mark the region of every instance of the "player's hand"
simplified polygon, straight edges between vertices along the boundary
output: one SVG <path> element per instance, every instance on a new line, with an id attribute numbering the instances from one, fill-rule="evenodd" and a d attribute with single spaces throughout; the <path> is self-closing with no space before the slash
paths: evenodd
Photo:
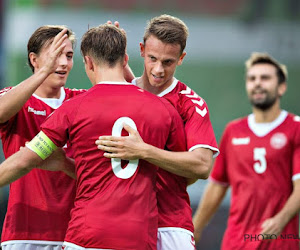
<path id="1" fill-rule="evenodd" d="M 121 29 L 122 32 L 126 34 L 126 31 L 122 28 L 120 28 L 120 24 L 118 21 L 115 21 L 114 24 L 116 27 Z M 113 24 L 112 21 L 109 20 L 105 23 L 109 24 Z"/>
<path id="2" fill-rule="evenodd" d="M 53 42 L 49 45 L 49 49 L 47 53 L 47 55 L 42 63 L 43 67 L 41 69 L 45 70 L 48 74 L 54 73 L 58 66 L 58 58 L 61 54 L 66 45 L 65 41 L 68 37 L 66 33 L 67 31 L 67 29 L 65 28 L 54 37 Z"/>
<path id="3" fill-rule="evenodd" d="M 199 231 L 195 230 L 194 233 L 194 238 L 196 247 L 199 243 L 201 239 L 202 235 L 202 230 L 197 230 Z"/>
<path id="4" fill-rule="evenodd" d="M 125 160 L 132 160 L 142 158 L 141 152 L 145 144 L 139 133 L 134 129 L 128 125 L 124 123 L 124 128 L 129 134 L 129 136 L 100 136 L 98 140 L 95 142 L 98 148 L 99 149 L 105 151 L 104 156 L 108 158 L 119 158 Z"/>
<path id="5" fill-rule="evenodd" d="M 64 162 L 66 158 L 66 156 L 65 151 L 61 148 L 57 148 L 47 159 L 42 162 L 42 163 L 38 168 L 51 171 L 64 171 Z"/>
<path id="6" fill-rule="evenodd" d="M 275 236 L 276 234 L 277 238 L 282 231 L 285 225 L 285 223 L 281 220 L 279 216 L 275 216 L 265 220 L 262 224 L 261 228 L 262 228 L 261 234 L 265 235 L 264 236 L 264 239 L 273 238 L 274 238 L 274 234 Z M 273 234 L 273 237 L 272 236 Z"/>

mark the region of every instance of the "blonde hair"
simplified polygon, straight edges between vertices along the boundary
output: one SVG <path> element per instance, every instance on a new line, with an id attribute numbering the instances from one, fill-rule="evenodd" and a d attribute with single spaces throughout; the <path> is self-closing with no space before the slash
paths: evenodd
<path id="1" fill-rule="evenodd" d="M 283 64 L 280 63 L 272 57 L 267 53 L 255 52 L 253 52 L 248 60 L 245 62 L 246 70 L 247 71 L 253 66 L 257 64 L 268 64 L 273 65 L 276 69 L 279 83 L 281 83 L 286 82 L 288 78 L 288 74 L 287 67 Z"/>

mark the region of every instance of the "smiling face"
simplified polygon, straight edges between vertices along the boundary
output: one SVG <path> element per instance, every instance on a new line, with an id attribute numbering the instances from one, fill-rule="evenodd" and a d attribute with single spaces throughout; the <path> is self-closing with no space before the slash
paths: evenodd
<path id="1" fill-rule="evenodd" d="M 164 43 L 153 35 L 149 36 L 144 44 L 140 43 L 140 48 L 141 56 L 144 57 L 144 72 L 143 76 L 144 80 L 144 85 L 145 89 L 155 94 L 160 93 L 171 85 L 173 81 L 173 77 L 175 73 L 176 67 L 182 64 L 183 59 L 186 53 L 185 52 L 181 54 L 181 48 L 179 44 L 168 43 Z"/>
<path id="2" fill-rule="evenodd" d="M 264 63 L 258 63 L 260 64 L 255 64 L 248 69 L 246 77 L 246 88 L 249 99 L 253 107 L 262 110 L 267 110 L 271 108 L 275 103 L 279 102 L 280 98 L 284 93 L 286 89 L 286 83 L 280 83 L 279 85 L 279 80 L 277 74 L 275 66 L 270 64 Z"/>
<path id="3" fill-rule="evenodd" d="M 57 59 L 57 67 L 54 73 L 50 74 L 46 79 L 43 84 L 43 86 L 54 89 L 59 89 L 64 86 L 65 86 L 68 76 L 73 66 L 73 47 L 71 41 L 67 38 L 65 41 L 66 45 L 64 49 Z M 44 64 L 44 63 L 47 59 L 50 45 L 45 45 L 37 56 L 36 61 L 36 65 L 34 69 L 35 72 L 41 68 Z"/>

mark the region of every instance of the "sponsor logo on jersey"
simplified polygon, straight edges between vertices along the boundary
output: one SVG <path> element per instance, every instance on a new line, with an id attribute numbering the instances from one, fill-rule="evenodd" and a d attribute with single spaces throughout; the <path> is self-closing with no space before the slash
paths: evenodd
<path id="1" fill-rule="evenodd" d="M 47 116 L 46 115 L 46 110 L 41 111 L 37 110 L 36 110 L 33 108 L 29 106 L 28 107 L 28 112 L 31 112 L 37 115 Z"/>
<path id="2" fill-rule="evenodd" d="M 250 143 L 250 138 L 248 137 L 244 137 L 246 138 L 232 138 L 232 144 L 235 145 L 246 145 Z"/>
<path id="3" fill-rule="evenodd" d="M 270 141 L 270 145 L 275 149 L 280 149 L 284 147 L 287 143 L 287 138 L 285 134 L 283 133 L 276 133 L 271 137 Z"/>

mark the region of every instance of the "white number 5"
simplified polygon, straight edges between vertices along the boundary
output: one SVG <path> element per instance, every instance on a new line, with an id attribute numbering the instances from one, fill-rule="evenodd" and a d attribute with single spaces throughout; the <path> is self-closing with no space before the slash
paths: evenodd
<path id="1" fill-rule="evenodd" d="M 115 175 L 119 178 L 123 179 L 127 179 L 133 176 L 137 169 L 139 161 L 138 159 L 134 160 L 130 160 L 126 167 L 124 168 L 121 167 L 121 159 L 116 158 L 112 158 L 111 161 L 112 169 Z M 121 136 L 121 134 L 123 127 L 123 123 L 125 123 L 132 127 L 133 129 L 137 130 L 136 124 L 134 122 L 131 118 L 127 117 L 120 117 L 114 124 L 112 130 L 112 136 Z"/>
<path id="2" fill-rule="evenodd" d="M 266 154 L 266 149 L 264 148 L 254 148 L 254 160 L 259 162 L 254 163 L 254 169 L 256 173 L 261 174 L 265 172 L 267 167 L 267 164 L 265 156 Z"/>

